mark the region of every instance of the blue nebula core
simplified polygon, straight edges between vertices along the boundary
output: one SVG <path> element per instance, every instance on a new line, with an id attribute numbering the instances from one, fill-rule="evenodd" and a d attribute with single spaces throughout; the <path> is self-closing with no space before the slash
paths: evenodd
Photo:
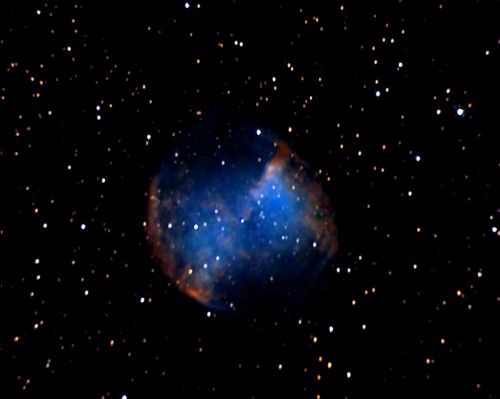
<path id="1" fill-rule="evenodd" d="M 180 290 L 212 309 L 254 317 L 265 313 L 288 312 L 301 300 L 319 272 L 335 253 L 337 245 L 336 232 L 329 199 L 312 170 L 286 144 L 270 131 L 254 126 L 239 126 L 229 122 L 219 123 L 203 123 L 185 132 L 171 149 L 169 157 L 151 183 L 149 203 L 149 239 L 165 273 Z"/>

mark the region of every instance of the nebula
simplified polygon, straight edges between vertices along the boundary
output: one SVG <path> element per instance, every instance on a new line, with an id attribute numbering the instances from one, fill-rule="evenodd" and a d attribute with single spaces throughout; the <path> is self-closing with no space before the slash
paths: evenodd
<path id="1" fill-rule="evenodd" d="M 154 253 L 163 271 L 178 289 L 209 308 L 219 311 L 252 317 L 290 311 L 303 299 L 321 270 L 334 256 L 337 246 L 337 237 L 332 206 L 329 198 L 313 171 L 284 141 L 267 129 L 251 124 L 239 124 L 222 118 L 211 118 L 183 131 L 169 149 L 167 156 L 150 185 L 148 234 Z"/>

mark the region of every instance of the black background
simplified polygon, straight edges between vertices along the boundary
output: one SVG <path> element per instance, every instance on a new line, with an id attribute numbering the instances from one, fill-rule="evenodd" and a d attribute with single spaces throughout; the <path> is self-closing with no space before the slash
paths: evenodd
<path id="1" fill-rule="evenodd" d="M 219 397 L 256 398 L 286 397 L 303 398 L 429 397 L 494 398 L 500 393 L 498 382 L 500 288 L 499 255 L 499 166 L 498 137 L 499 3 L 495 1 L 411 1 L 339 2 L 203 1 L 199 3 L 107 1 L 69 2 L 9 1 L 0 5 L 0 168 L 2 183 L 0 226 L 0 397 L 170 398 Z M 268 127 L 286 140 L 318 173 L 332 199 L 338 227 L 340 248 L 332 264 L 324 269 L 299 318 L 276 320 L 273 324 L 254 328 L 213 313 L 174 290 L 152 258 L 145 227 L 149 184 L 168 149 L 172 136 L 209 114 L 230 108 L 244 119 Z"/>

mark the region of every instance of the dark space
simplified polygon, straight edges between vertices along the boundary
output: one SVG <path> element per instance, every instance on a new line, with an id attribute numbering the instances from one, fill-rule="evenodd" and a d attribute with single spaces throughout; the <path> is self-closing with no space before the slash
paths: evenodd
<path id="1" fill-rule="evenodd" d="M 169 398 L 435 398 L 497 398 L 500 394 L 498 359 L 500 355 L 500 168 L 499 135 L 500 7 L 499 1 L 400 1 L 348 2 L 293 1 L 287 2 L 224 0 L 215 2 L 99 1 L 27 1 L 4 1 L 0 6 L 0 168 L 2 179 L 0 307 L 0 398 L 76 397 L 102 399 Z M 210 309 L 181 292 L 157 264 L 148 241 L 148 199 L 151 182 L 173 147 L 175 139 L 217 113 L 246 126 L 261 126 L 282 139 L 308 164 L 332 202 L 323 208 L 334 214 L 339 249 L 321 270 L 297 312 L 250 324 Z"/>

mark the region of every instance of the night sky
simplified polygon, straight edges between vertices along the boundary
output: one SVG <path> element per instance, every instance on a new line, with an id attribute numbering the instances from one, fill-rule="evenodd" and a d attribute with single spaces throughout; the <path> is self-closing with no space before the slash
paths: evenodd
<path id="1" fill-rule="evenodd" d="M 15 1 L 0 3 L 0 172 L 2 177 L 0 223 L 0 398 L 82 397 L 95 399 L 190 398 L 486 398 L 500 398 L 500 153 L 499 148 L 500 2 L 484 0 L 412 2 L 408 0 L 357 2 L 204 0 L 200 2 L 167 1 Z M 196 148 L 214 148 L 215 139 L 227 147 L 225 120 L 247 132 L 258 128 L 284 141 L 310 170 L 309 178 L 321 183 L 323 195 L 309 205 L 335 219 L 336 252 L 321 269 L 293 313 L 287 302 L 299 303 L 295 290 L 282 288 L 278 311 L 246 320 L 210 307 L 184 292 L 162 269 L 151 245 L 150 191 L 155 177 L 178 150 L 181 161 L 197 162 Z M 232 138 L 239 144 L 224 153 L 237 164 L 252 143 Z M 287 255 L 287 265 L 312 265 L 312 250 Z M 220 182 L 211 191 L 232 203 L 225 185 Z M 231 175 L 243 181 L 246 167 L 240 165 Z M 290 226 L 296 226 L 295 216 L 307 212 L 298 207 L 290 215 Z M 255 241 L 267 239 L 270 231 L 255 230 Z M 263 288 L 274 270 L 261 269 Z M 233 285 L 231 293 L 245 292 L 244 285 Z M 279 214 L 279 223 L 288 226 L 287 214 Z M 224 121 L 218 126 L 208 125 L 213 118 Z"/>

